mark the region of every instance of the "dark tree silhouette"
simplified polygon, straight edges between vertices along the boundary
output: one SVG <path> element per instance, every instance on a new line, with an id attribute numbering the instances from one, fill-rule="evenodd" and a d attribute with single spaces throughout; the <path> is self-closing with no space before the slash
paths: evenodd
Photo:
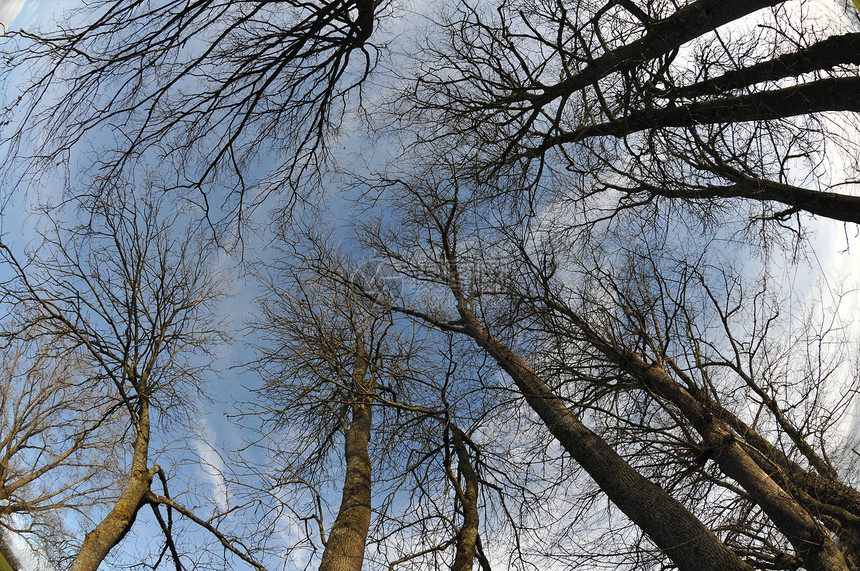
<path id="1" fill-rule="evenodd" d="M 847 222 L 860 223 L 860 199 L 846 185 L 858 179 L 853 167 L 838 177 L 827 165 L 823 150 L 852 157 L 860 98 L 856 33 L 839 33 L 838 24 L 797 24 L 806 6 L 796 10 L 778 1 L 724 2 L 698 0 L 678 6 L 653 3 L 607 2 L 574 9 L 564 2 L 497 2 L 495 14 L 486 7 L 464 5 L 445 25 L 447 44 L 425 60 L 409 110 L 434 125 L 433 136 L 466 140 L 464 155 L 477 155 L 478 167 L 489 183 L 503 174 L 522 173 L 533 183 L 546 169 L 575 173 L 568 195 L 592 196 L 600 191 L 624 205 L 644 205 L 662 197 L 689 202 L 719 203 L 739 198 L 758 203 L 769 218 L 783 219 L 799 211 Z M 500 191 L 511 192 L 509 178 L 501 178 Z"/>
<path id="2" fill-rule="evenodd" d="M 358 93 L 376 63 L 377 53 L 369 42 L 377 20 L 387 12 L 379 0 L 354 0 L 266 2 L 172 1 L 157 4 L 108 0 L 87 6 L 69 17 L 67 27 L 42 33 L 14 31 L 2 39 L 15 67 L 30 69 L 20 96 L 6 112 L 2 137 L 8 148 L 7 165 L 21 166 L 32 175 L 94 148 L 96 155 L 82 159 L 89 188 L 132 176 L 140 169 L 160 165 L 163 187 L 180 191 L 184 199 L 197 202 L 214 222 L 226 216 L 231 222 L 270 193 L 306 186 L 327 160 L 329 145 L 346 113 L 359 104 Z M 20 172 L 7 173 L 6 180 L 21 180 Z M 165 161 L 175 166 L 173 174 L 164 172 Z"/>

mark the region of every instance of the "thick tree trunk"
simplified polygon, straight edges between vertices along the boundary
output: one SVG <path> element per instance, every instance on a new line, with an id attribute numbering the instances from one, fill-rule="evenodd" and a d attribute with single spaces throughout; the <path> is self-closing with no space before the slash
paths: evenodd
<path id="1" fill-rule="evenodd" d="M 345 433 L 345 449 L 346 467 L 341 504 L 327 541 L 319 571 L 360 571 L 362 567 L 366 540 L 371 518 L 371 464 L 368 450 L 372 421 L 372 410 L 368 397 L 360 394 L 366 390 L 367 358 L 359 347 L 353 378 L 353 386 L 359 395 L 352 405 L 352 421 Z"/>
<path id="2" fill-rule="evenodd" d="M 479 490 L 479 481 L 466 449 L 462 433 L 455 429 L 453 442 L 458 458 L 458 469 L 464 480 L 464 484 L 461 488 L 460 500 L 463 512 L 463 522 L 457 537 L 455 558 L 452 571 L 471 571 L 476 554 L 479 528 L 478 496 Z"/>
<path id="3" fill-rule="evenodd" d="M 727 423 L 743 440 L 745 445 L 750 449 L 750 453 L 765 470 L 774 474 L 772 477 L 785 479 L 786 483 L 798 487 L 805 493 L 817 500 L 843 509 L 860 523 L 860 492 L 842 482 L 837 475 L 831 475 L 829 470 L 817 474 L 805 469 L 789 458 L 779 449 L 730 412 L 720 407 L 718 413 L 720 419 Z"/>
<path id="4" fill-rule="evenodd" d="M 357 32 L 357 40 L 359 44 L 364 44 L 371 36 L 373 32 L 376 6 L 376 0 L 356 0 L 355 5 L 358 11 L 358 15 L 355 21 Z"/>
<path id="5" fill-rule="evenodd" d="M 701 571 L 707 570 L 752 569 L 730 550 L 684 506 L 661 488 L 643 476 L 625 461 L 612 447 L 582 424 L 575 416 L 533 371 L 527 363 L 503 343 L 487 331 L 461 299 L 457 306 L 466 331 L 510 376 L 529 404 L 567 451 L 590 475 L 614 504 L 624 513 L 682 570 Z"/>
<path id="6" fill-rule="evenodd" d="M 590 344 L 610 361 L 640 383 L 644 389 L 674 405 L 691 424 L 708 448 L 709 457 L 718 465 L 723 473 L 737 482 L 762 509 L 792 544 L 807 568 L 843 570 L 850 568 L 827 530 L 793 497 L 775 482 L 744 449 L 738 436 L 720 417 L 720 407 L 712 405 L 706 394 L 693 394 L 667 374 L 662 367 L 650 364 L 637 354 L 623 350 L 597 333 L 575 311 L 546 297 L 545 302 L 550 310 L 561 313 L 578 329 L 583 333 Z"/>
<path id="7" fill-rule="evenodd" d="M 717 413 L 721 419 L 739 435 L 746 450 L 761 468 L 782 487 L 790 492 L 811 513 L 816 514 L 838 539 L 837 545 L 853 568 L 860 566 L 860 492 L 842 482 L 836 474 L 830 470 L 820 471 L 816 473 L 804 468 L 789 458 L 780 450 L 730 412 L 720 407 Z"/>
<path id="8" fill-rule="evenodd" d="M 672 52 L 684 44 L 723 25 L 763 8 L 780 4 L 785 0 L 698 0 L 680 9 L 669 17 L 646 26 L 647 32 L 642 38 L 597 57 L 581 70 L 556 85 L 534 89 L 540 94 L 513 94 L 499 104 L 506 107 L 513 101 L 526 100 L 533 102 L 537 106 L 541 106 L 559 97 L 566 96 L 594 84 L 608 75 L 630 69 L 640 64 Z"/>
<path id="9" fill-rule="evenodd" d="M 600 344 L 599 348 L 612 360 L 621 366 L 624 370 L 642 383 L 645 388 L 676 406 L 689 421 L 702 438 L 709 451 L 709 455 L 725 475 L 736 481 L 762 509 L 792 544 L 807 567 L 811 569 L 848 569 L 848 565 L 826 529 L 807 512 L 800 503 L 776 483 L 753 459 L 743 448 L 734 432 L 709 410 L 706 403 L 701 402 L 675 381 L 660 367 L 648 364 L 638 355 L 620 352 L 606 344 Z"/>
<path id="10" fill-rule="evenodd" d="M 107 555 L 122 539 L 131 528 L 139 510 L 145 502 L 146 495 L 150 490 L 155 471 L 148 468 L 148 448 L 150 433 L 149 404 L 142 400 L 141 410 L 136 428 L 137 434 L 133 447 L 133 453 L 130 474 L 124 490 L 108 515 L 85 538 L 81 548 L 72 566 L 70 571 L 95 571 Z"/>

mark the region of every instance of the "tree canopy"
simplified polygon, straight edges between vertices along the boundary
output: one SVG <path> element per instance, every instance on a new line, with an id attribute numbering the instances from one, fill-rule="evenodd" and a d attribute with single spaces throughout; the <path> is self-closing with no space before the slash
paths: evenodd
<path id="1" fill-rule="evenodd" d="M 34 557 L 52 569 L 499 569 L 857 569 L 860 565 L 860 479 L 858 475 L 858 275 L 850 269 L 860 218 L 860 75 L 860 17 L 851 5 L 779 0 L 451 0 L 432 7 L 391 0 L 263 1 L 96 0 L 38 27 L 12 28 L 0 38 L 5 56 L 0 141 L 4 222 L 0 250 L 0 546 L 21 566 Z"/>

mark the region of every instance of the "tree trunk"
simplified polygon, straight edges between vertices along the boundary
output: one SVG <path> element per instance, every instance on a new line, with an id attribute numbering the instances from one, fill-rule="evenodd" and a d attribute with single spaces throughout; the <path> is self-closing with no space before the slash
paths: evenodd
<path id="1" fill-rule="evenodd" d="M 117 545 L 131 528 L 150 488 L 155 471 L 148 468 L 148 448 L 150 432 L 150 422 L 147 402 L 141 398 L 141 410 L 136 428 L 137 434 L 134 444 L 130 476 L 122 493 L 110 512 L 91 532 L 87 534 L 80 550 L 72 566 L 70 571 L 96 571 L 111 549 Z"/>
<path id="2" fill-rule="evenodd" d="M 355 21 L 357 30 L 356 39 L 358 43 L 363 45 L 372 35 L 374 27 L 374 21 L 376 5 L 376 0 L 356 0 L 355 5 L 358 11 L 358 15 Z"/>
<path id="3" fill-rule="evenodd" d="M 807 512 L 800 503 L 776 483 L 753 459 L 743 448 L 734 432 L 709 410 L 706 402 L 701 402 L 667 374 L 662 367 L 648 364 L 638 355 L 619 351 L 599 341 L 598 348 L 627 372 L 642 383 L 645 388 L 676 406 L 700 435 L 709 450 L 709 455 L 725 475 L 735 480 L 762 509 L 791 543 L 807 567 L 811 569 L 848 569 L 847 563 L 826 529 Z"/>
<path id="4" fill-rule="evenodd" d="M 458 458 L 458 469 L 463 478 L 465 484 L 458 492 L 463 511 L 463 523 L 457 536 L 455 560 L 451 571 L 472 571 L 477 548 L 479 520 L 478 503 L 479 481 L 466 449 L 462 433 L 455 428 L 453 442 Z"/>
<path id="5" fill-rule="evenodd" d="M 852 568 L 857 568 L 860 563 L 860 492 L 842 482 L 836 474 L 828 475 L 829 471 L 816 473 L 804 468 L 789 458 L 780 450 L 730 412 L 720 407 L 718 411 L 719 417 L 739 435 L 745 448 L 758 465 L 775 481 L 799 500 L 808 511 L 816 515 L 838 539 L 837 545 Z"/>
<path id="6" fill-rule="evenodd" d="M 362 567 L 366 540 L 371 518 L 371 465 L 368 450 L 372 421 L 372 411 L 369 398 L 362 393 L 366 391 L 367 359 L 359 346 L 353 378 L 353 386 L 358 396 L 352 406 L 352 421 L 345 433 L 345 449 L 346 467 L 341 504 L 327 541 L 319 571 L 360 571 Z"/>
<path id="7" fill-rule="evenodd" d="M 825 473 L 814 473 L 804 468 L 786 456 L 784 452 L 763 437 L 732 413 L 720 407 L 718 413 L 720 419 L 727 423 L 744 441 L 745 445 L 750 449 L 752 455 L 763 468 L 779 477 L 786 479 L 790 484 L 798 487 L 817 500 L 844 509 L 860 521 L 860 492 L 844 483 L 837 476 L 830 476 Z"/>
<path id="8" fill-rule="evenodd" d="M 705 526 L 677 500 L 638 472 L 601 438 L 585 427 L 533 371 L 527 363 L 497 338 L 490 334 L 460 298 L 458 308 L 465 330 L 510 376 L 529 404 L 567 451 L 589 474 L 613 503 L 635 523 L 680 569 L 693 571 L 741 569 L 749 570 L 752 568 L 730 550 Z"/>
<path id="9" fill-rule="evenodd" d="M 559 83 L 542 89 L 541 95 L 525 95 L 513 94 L 500 104 L 506 106 L 512 101 L 527 100 L 539 107 L 559 97 L 565 96 L 592 85 L 608 75 L 630 69 L 640 64 L 676 50 L 682 45 L 721 26 L 763 8 L 780 4 L 785 0 L 697 0 L 664 19 L 646 25 L 647 32 L 644 37 L 599 56 L 582 69 Z"/>
<path id="10" fill-rule="evenodd" d="M 659 95 L 666 97 L 677 96 L 687 98 L 692 98 L 711 95 L 716 96 L 724 96 L 728 91 L 788 77 L 794 77 L 814 71 L 831 69 L 837 65 L 850 64 L 860 64 L 860 33 L 850 33 L 844 35 L 834 36 L 815 43 L 804 49 L 782 55 L 776 58 L 758 63 L 745 68 L 729 71 L 718 77 L 690 85 L 667 90 Z"/>
<path id="11" fill-rule="evenodd" d="M 583 333 L 588 342 L 611 362 L 640 383 L 644 389 L 674 405 L 692 425 L 710 451 L 709 456 L 726 476 L 736 481 L 762 509 L 791 543 L 806 566 L 811 569 L 848 569 L 847 563 L 827 530 L 793 497 L 775 482 L 743 448 L 739 437 L 720 417 L 721 407 L 713 405 L 705 393 L 695 395 L 668 375 L 662 366 L 649 364 L 637 354 L 623 350 L 594 331 L 584 319 L 564 304 L 545 298 L 548 309 L 562 314 Z"/>
<path id="12" fill-rule="evenodd" d="M 630 111 L 626 116 L 607 122 L 588 125 L 554 137 L 547 137 L 537 150 L 528 154 L 537 156 L 557 145 L 580 141 L 592 137 L 606 136 L 621 137 L 648 129 L 695 126 L 722 123 L 759 122 L 829 111 L 855 111 L 860 108 L 860 78 L 854 77 L 820 79 L 785 88 L 759 92 L 747 95 L 725 97 L 713 101 L 699 102 L 662 108 Z"/>
<path id="13" fill-rule="evenodd" d="M 643 183 L 626 191 L 631 193 L 646 192 L 653 195 L 686 200 L 706 200 L 724 198 L 740 198 L 765 202 L 769 201 L 776 202 L 789 206 L 792 210 L 803 211 L 835 220 L 860 224 L 860 197 L 849 195 L 809 189 L 763 179 L 745 176 L 739 173 L 726 172 L 717 171 L 716 174 L 735 179 L 735 184 L 724 186 L 677 188 Z"/>

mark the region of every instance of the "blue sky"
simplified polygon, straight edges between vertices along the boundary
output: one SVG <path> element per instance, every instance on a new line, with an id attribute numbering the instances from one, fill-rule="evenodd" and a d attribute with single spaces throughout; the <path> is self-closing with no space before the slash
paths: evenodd
<path id="1" fill-rule="evenodd" d="M 180 482 L 194 482 L 189 488 L 211 499 L 214 506 L 223 508 L 228 498 L 227 484 L 219 472 L 225 466 L 220 454 L 224 448 L 239 446 L 242 436 L 226 415 L 235 412 L 235 405 L 243 398 L 250 398 L 245 387 L 255 383 L 256 379 L 230 367 L 250 358 L 243 344 L 241 329 L 243 319 L 251 309 L 256 291 L 251 282 L 238 277 L 227 285 L 234 295 L 224 301 L 219 311 L 228 321 L 230 330 L 237 331 L 235 343 L 215 348 L 216 362 L 203 390 L 212 400 L 201 399 L 197 404 L 202 415 L 188 421 L 196 427 L 190 432 L 169 432 L 153 439 L 153 462 L 160 462 L 168 473 L 174 476 L 175 492 L 183 492 Z M 4 242 L 16 249 L 18 254 L 37 242 L 39 219 L 32 209 L 36 202 L 50 201 L 62 187 L 62 181 L 48 176 L 41 180 L 42 186 L 33 192 L 16 192 L 4 204 L 0 229 Z M 78 0 L 0 0 L 0 21 L 8 32 L 18 29 L 35 30 L 42 26 L 50 28 L 52 20 L 61 17 L 63 11 L 81 4 Z M 111 555 L 114 559 L 126 549 L 133 554 L 136 544 L 147 550 L 154 539 L 161 540 L 161 531 L 153 525 L 151 513 L 144 511 L 121 549 L 115 549 Z M 35 567 L 37 557 L 19 537 L 16 542 L 21 557 Z M 6 95 L 14 89 L 15 74 L 3 74 Z M 236 266 L 236 259 L 224 254 L 221 261 L 222 269 Z M 205 507 L 198 512 L 205 519 L 208 515 Z M 166 454 L 158 456 L 159 446 L 163 446 Z M 244 569 L 242 562 L 237 562 L 236 569 Z M 106 563 L 103 568 L 112 568 Z"/>
<path id="2" fill-rule="evenodd" d="M 6 30 L 21 29 L 28 29 L 34 26 L 44 24 L 61 15 L 63 10 L 80 4 L 79 0 L 0 0 L 0 22 L 5 26 Z"/>
<path id="3" fill-rule="evenodd" d="M 788 288 L 802 300 L 818 287 L 824 285 L 821 303 L 827 305 L 827 296 L 840 289 L 853 290 L 845 299 L 840 314 L 860 332 L 860 266 L 857 262 L 860 251 L 860 240 L 857 229 L 826 220 L 806 219 L 810 231 L 810 257 L 794 266 L 782 268 Z M 187 438 L 188 449 L 211 466 L 220 467 L 222 462 L 218 452 L 224 443 L 237 444 L 243 436 L 224 416 L 247 392 L 244 387 L 257 384 L 256 378 L 231 367 L 249 357 L 248 350 L 242 345 L 240 331 L 234 344 L 220 348 L 218 368 L 220 372 L 207 380 L 207 389 L 215 402 L 211 405 L 200 403 L 204 413 L 198 420 L 198 430 Z M 8 29 L 27 28 L 48 22 L 64 9 L 78 4 L 78 0 L 0 0 L 0 22 Z M 223 304 L 222 313 L 233 320 L 233 328 L 238 331 L 245 316 L 253 310 L 253 300 L 256 290 L 251 282 L 238 277 L 232 285 L 235 295 Z M 201 465 L 186 468 L 185 476 L 208 486 L 211 497 L 217 505 L 227 501 L 227 485 L 217 471 Z M 24 204 L 20 198 L 4 215 L 2 231 L 23 237 L 23 242 L 27 242 Z M 342 144 L 346 152 L 365 143 L 361 136 L 347 136 Z M 340 202 L 337 216 L 343 216 L 349 206 Z M 223 265 L 228 268 L 236 262 L 225 255 Z M 145 538 L 147 531 L 137 528 L 136 535 Z M 147 530 L 157 535 L 157 530 Z"/>

